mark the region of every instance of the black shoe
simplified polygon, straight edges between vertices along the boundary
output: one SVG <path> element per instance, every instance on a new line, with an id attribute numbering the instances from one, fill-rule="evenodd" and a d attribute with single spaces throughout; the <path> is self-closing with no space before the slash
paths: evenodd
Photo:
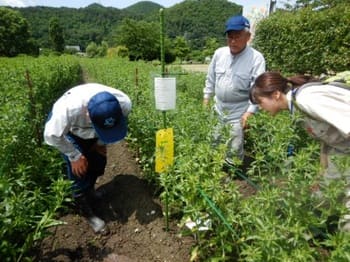
<path id="1" fill-rule="evenodd" d="M 85 217 L 89 224 L 91 226 L 95 233 L 97 233 L 104 232 L 106 224 L 105 223 L 102 219 L 95 215 L 90 205 L 88 197 L 86 195 L 82 195 L 75 198 L 76 207 L 77 207 L 79 212 L 81 216 Z"/>
<path id="2" fill-rule="evenodd" d="M 102 189 L 100 189 L 97 191 L 94 189 L 90 189 L 85 193 L 88 198 L 88 200 L 93 202 L 95 203 L 99 203 L 97 202 L 103 201 L 103 200 L 107 194 L 106 190 Z"/>

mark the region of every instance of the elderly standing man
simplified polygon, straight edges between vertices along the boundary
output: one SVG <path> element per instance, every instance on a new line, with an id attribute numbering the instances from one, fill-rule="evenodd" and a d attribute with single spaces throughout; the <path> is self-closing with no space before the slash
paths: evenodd
<path id="1" fill-rule="evenodd" d="M 257 111 L 257 106 L 249 102 L 249 92 L 253 84 L 256 77 L 265 71 L 265 60 L 262 54 L 248 45 L 251 36 L 249 20 L 243 16 L 240 15 L 231 17 L 227 20 L 225 32 L 227 41 L 227 46 L 219 48 L 215 51 L 208 69 L 205 83 L 203 105 L 208 105 L 211 97 L 214 97 L 214 110 L 218 118 L 218 124 L 214 127 L 213 138 L 213 144 L 216 146 L 223 142 L 226 142 L 227 148 L 225 162 L 228 166 L 232 166 L 238 163 L 241 164 L 244 158 L 244 128 L 248 117 Z M 224 130 L 230 129 L 230 136 L 228 141 L 224 141 Z"/>

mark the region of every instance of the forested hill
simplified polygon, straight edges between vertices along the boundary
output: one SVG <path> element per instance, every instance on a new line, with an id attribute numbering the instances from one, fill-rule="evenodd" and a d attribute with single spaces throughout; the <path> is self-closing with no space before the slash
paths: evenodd
<path id="1" fill-rule="evenodd" d="M 135 15 L 142 17 L 148 17 L 149 15 L 153 15 L 158 12 L 160 8 L 164 8 L 164 7 L 160 5 L 150 1 L 139 1 L 139 2 L 128 7 L 124 9 L 121 9 L 127 11 Z"/>
<path id="2" fill-rule="evenodd" d="M 127 18 L 149 22 L 159 22 L 159 11 L 162 6 L 150 1 L 142 1 L 123 9 L 107 7 L 97 4 L 93 4 L 83 8 L 70 8 L 62 7 L 58 8 L 38 6 L 39 7 L 15 8 L 11 8 L 20 12 L 28 21 L 33 36 L 41 48 L 49 46 L 48 39 L 49 22 L 51 18 L 57 17 L 64 32 L 65 45 L 80 45 L 84 50 L 91 41 L 99 44 L 104 40 L 110 42 L 113 33 L 123 20 Z M 204 45 L 204 42 L 207 37 L 215 37 L 219 39 L 223 37 L 224 24 L 227 18 L 242 11 L 242 6 L 223 0 L 187 0 L 168 8 L 164 8 L 166 34 L 171 38 L 178 36 L 184 36 L 193 46 L 198 48 Z"/>

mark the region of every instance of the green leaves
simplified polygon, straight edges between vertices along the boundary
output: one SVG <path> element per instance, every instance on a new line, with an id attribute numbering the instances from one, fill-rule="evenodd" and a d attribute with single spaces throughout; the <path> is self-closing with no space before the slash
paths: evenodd
<path id="1" fill-rule="evenodd" d="M 27 253 L 35 243 L 47 235 L 49 227 L 59 224 L 55 219 L 58 210 L 62 208 L 63 203 L 69 201 L 67 196 L 70 186 L 68 182 L 58 178 L 62 176 L 62 160 L 60 155 L 51 148 L 44 146 L 40 143 L 44 124 L 53 102 L 68 86 L 76 84 L 80 79 L 80 67 L 76 60 L 64 56 L 52 58 L 38 58 L 20 57 L 15 59 L 1 58 L 0 79 L 1 86 L 0 91 L 1 95 L 0 112 L 0 140 L 1 144 L 0 153 L 0 236 L 2 240 L 0 247 L 0 257 L 5 258 L 9 261 L 19 261 L 25 258 Z M 26 72 L 29 72 L 30 78 L 26 78 Z"/>
<path id="2" fill-rule="evenodd" d="M 298 125 L 298 115 L 292 116 L 285 112 L 273 118 L 262 111 L 249 119 L 249 128 L 246 132 L 246 152 L 253 160 L 245 175 L 260 187 L 259 191 L 249 191 L 249 186 L 222 171 L 222 166 L 225 153 L 225 145 L 215 148 L 211 146 L 211 133 L 216 120 L 209 110 L 202 108 L 202 91 L 206 74 L 190 73 L 184 74 L 176 67 L 169 73 L 176 73 L 177 93 L 176 109 L 166 113 L 168 127 L 174 127 L 175 143 L 175 162 L 173 167 L 168 173 L 154 174 L 155 132 L 163 127 L 163 115 L 154 108 L 153 77 L 160 74 L 160 67 L 142 62 L 132 63 L 117 59 L 83 59 L 81 64 L 97 81 L 120 88 L 130 95 L 134 104 L 129 120 L 129 145 L 135 149 L 145 178 L 159 186 L 161 200 L 169 204 L 169 218 L 180 217 L 180 225 L 184 225 L 188 219 L 202 221 L 210 220 L 211 227 L 206 231 L 184 229 L 184 233 L 196 235 L 197 245 L 193 250 L 193 259 L 216 261 L 234 260 L 245 261 L 320 261 L 328 259 L 318 251 L 324 249 L 323 242 L 318 240 L 320 236 L 330 239 L 335 234 L 328 231 L 327 224 L 330 216 L 343 211 L 342 203 L 336 201 L 343 188 L 342 183 L 335 183 L 325 189 L 326 200 L 320 201 L 312 196 L 311 186 L 316 182 L 319 171 L 319 144 L 308 136 Z M 341 244 L 330 241 L 325 253 L 335 250 L 337 259 L 341 257 L 341 249 L 346 259 L 345 239 L 341 239 Z M 287 149 L 289 145 L 294 145 L 294 155 L 288 158 Z M 204 192 L 205 197 L 199 192 L 198 187 Z M 329 202 L 331 208 L 322 205 Z M 343 166 L 350 164 L 344 161 Z"/>
<path id="3" fill-rule="evenodd" d="M 116 31 L 116 44 L 121 45 L 127 46 L 131 60 L 138 60 L 140 59 L 150 61 L 154 60 L 159 58 L 160 52 L 160 43 L 159 38 L 160 28 L 158 23 L 152 22 L 139 21 L 132 19 L 124 19 L 118 27 Z"/>
<path id="4" fill-rule="evenodd" d="M 33 43 L 30 38 L 31 37 L 27 20 L 23 18 L 21 14 L 18 12 L 4 7 L 0 7 L 0 43 L 0 56 L 15 56 L 21 53 L 31 53 L 33 47 Z"/>
<path id="5" fill-rule="evenodd" d="M 246 132 L 246 152 L 253 160 L 245 175 L 259 186 L 259 190 L 250 191 L 245 188 L 250 186 L 221 171 L 226 149 L 225 145 L 215 148 L 211 146 L 211 131 L 217 120 L 202 104 L 202 92 L 205 75 L 192 73 L 176 75 L 177 85 L 177 105 L 175 110 L 167 112 L 167 125 L 174 128 L 175 142 L 175 164 L 168 173 L 158 174 L 154 172 L 155 132 L 163 127 L 163 114 L 155 109 L 153 77 L 160 75 L 160 67 L 146 62 L 130 62 L 126 59 L 79 59 L 80 64 L 94 81 L 118 88 L 130 95 L 133 105 L 129 120 L 129 133 L 127 140 L 141 166 L 146 179 L 158 186 L 162 201 L 168 200 L 170 217 L 179 217 L 182 226 L 188 217 L 193 221 L 209 219 L 211 225 L 208 231 L 193 230 L 189 233 L 196 235 L 197 245 L 193 250 L 193 259 L 219 261 L 229 260 L 252 261 L 325 261 L 329 258 L 335 261 L 346 261 L 349 239 L 341 233 L 329 231 L 328 226 L 331 217 L 346 211 L 339 199 L 345 184 L 335 181 L 323 189 L 324 198 L 318 199 L 312 195 L 311 187 L 318 179 L 319 169 L 319 145 L 309 137 L 297 124 L 298 116 L 294 122 L 289 114 L 283 113 L 273 118 L 262 111 L 249 119 L 249 128 Z M 45 146 L 38 146 L 33 137 L 33 124 L 43 124 L 54 99 L 60 95 L 67 86 L 72 86 L 79 78 L 81 69 L 77 61 L 69 57 L 37 59 L 19 58 L 13 60 L 1 59 L 0 76 L 1 80 L 0 135 L 1 146 L 0 165 L 0 238 L 4 240 L 0 245 L 1 257 L 19 258 L 33 243 L 46 235 L 48 227 L 60 224 L 55 219 L 56 212 L 62 208 L 62 203 L 69 201 L 69 183 L 61 177 L 61 159 L 58 153 Z M 30 101 L 35 104 L 36 113 L 28 114 L 28 92 L 23 74 L 23 63 L 29 70 L 33 84 L 33 95 Z M 345 170 L 350 164 L 348 159 L 338 159 L 337 164 Z M 294 155 L 288 158 L 287 149 L 291 143 L 294 147 Z"/>
<path id="6" fill-rule="evenodd" d="M 331 71 L 337 72 L 347 70 L 350 64 L 349 56 L 350 18 L 350 6 L 346 3 L 340 4 L 319 10 L 314 10 L 309 7 L 303 8 L 296 11 L 290 12 L 283 10 L 274 13 L 270 16 L 259 23 L 256 32 L 254 40 L 254 46 L 263 53 L 267 61 L 268 68 L 271 70 L 277 70 L 288 73 L 306 73 L 319 74 Z"/>

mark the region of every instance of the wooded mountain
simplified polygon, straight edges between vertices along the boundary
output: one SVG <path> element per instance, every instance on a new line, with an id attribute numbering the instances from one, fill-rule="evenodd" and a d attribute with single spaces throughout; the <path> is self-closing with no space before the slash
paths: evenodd
<path id="1" fill-rule="evenodd" d="M 159 12 L 160 8 L 164 8 L 165 32 L 171 39 L 180 36 L 185 37 L 193 48 L 199 48 L 203 47 L 207 37 L 215 37 L 219 39 L 223 38 L 224 25 L 226 20 L 231 16 L 242 12 L 242 6 L 223 0 L 187 0 L 166 9 L 162 6 L 150 1 L 142 1 L 123 9 L 119 9 L 110 7 L 105 7 L 96 3 L 83 8 L 70 8 L 62 7 L 58 8 L 39 6 L 35 7 L 17 8 L 13 8 L 21 13 L 27 20 L 30 26 L 32 34 L 38 43 L 40 47 L 49 47 L 48 35 L 49 21 L 52 17 L 57 17 L 61 26 L 64 31 L 65 45 L 78 45 L 84 50 L 91 41 L 99 44 L 104 40 L 109 40 L 112 33 L 125 18 L 157 22 L 159 21 Z"/>
<path id="2" fill-rule="evenodd" d="M 139 1 L 139 2 L 132 5 L 124 9 L 121 9 L 127 11 L 137 16 L 146 18 L 147 16 L 151 16 L 156 14 L 157 12 L 158 14 L 159 9 L 164 8 L 163 6 L 153 2 L 149 1 Z"/>

